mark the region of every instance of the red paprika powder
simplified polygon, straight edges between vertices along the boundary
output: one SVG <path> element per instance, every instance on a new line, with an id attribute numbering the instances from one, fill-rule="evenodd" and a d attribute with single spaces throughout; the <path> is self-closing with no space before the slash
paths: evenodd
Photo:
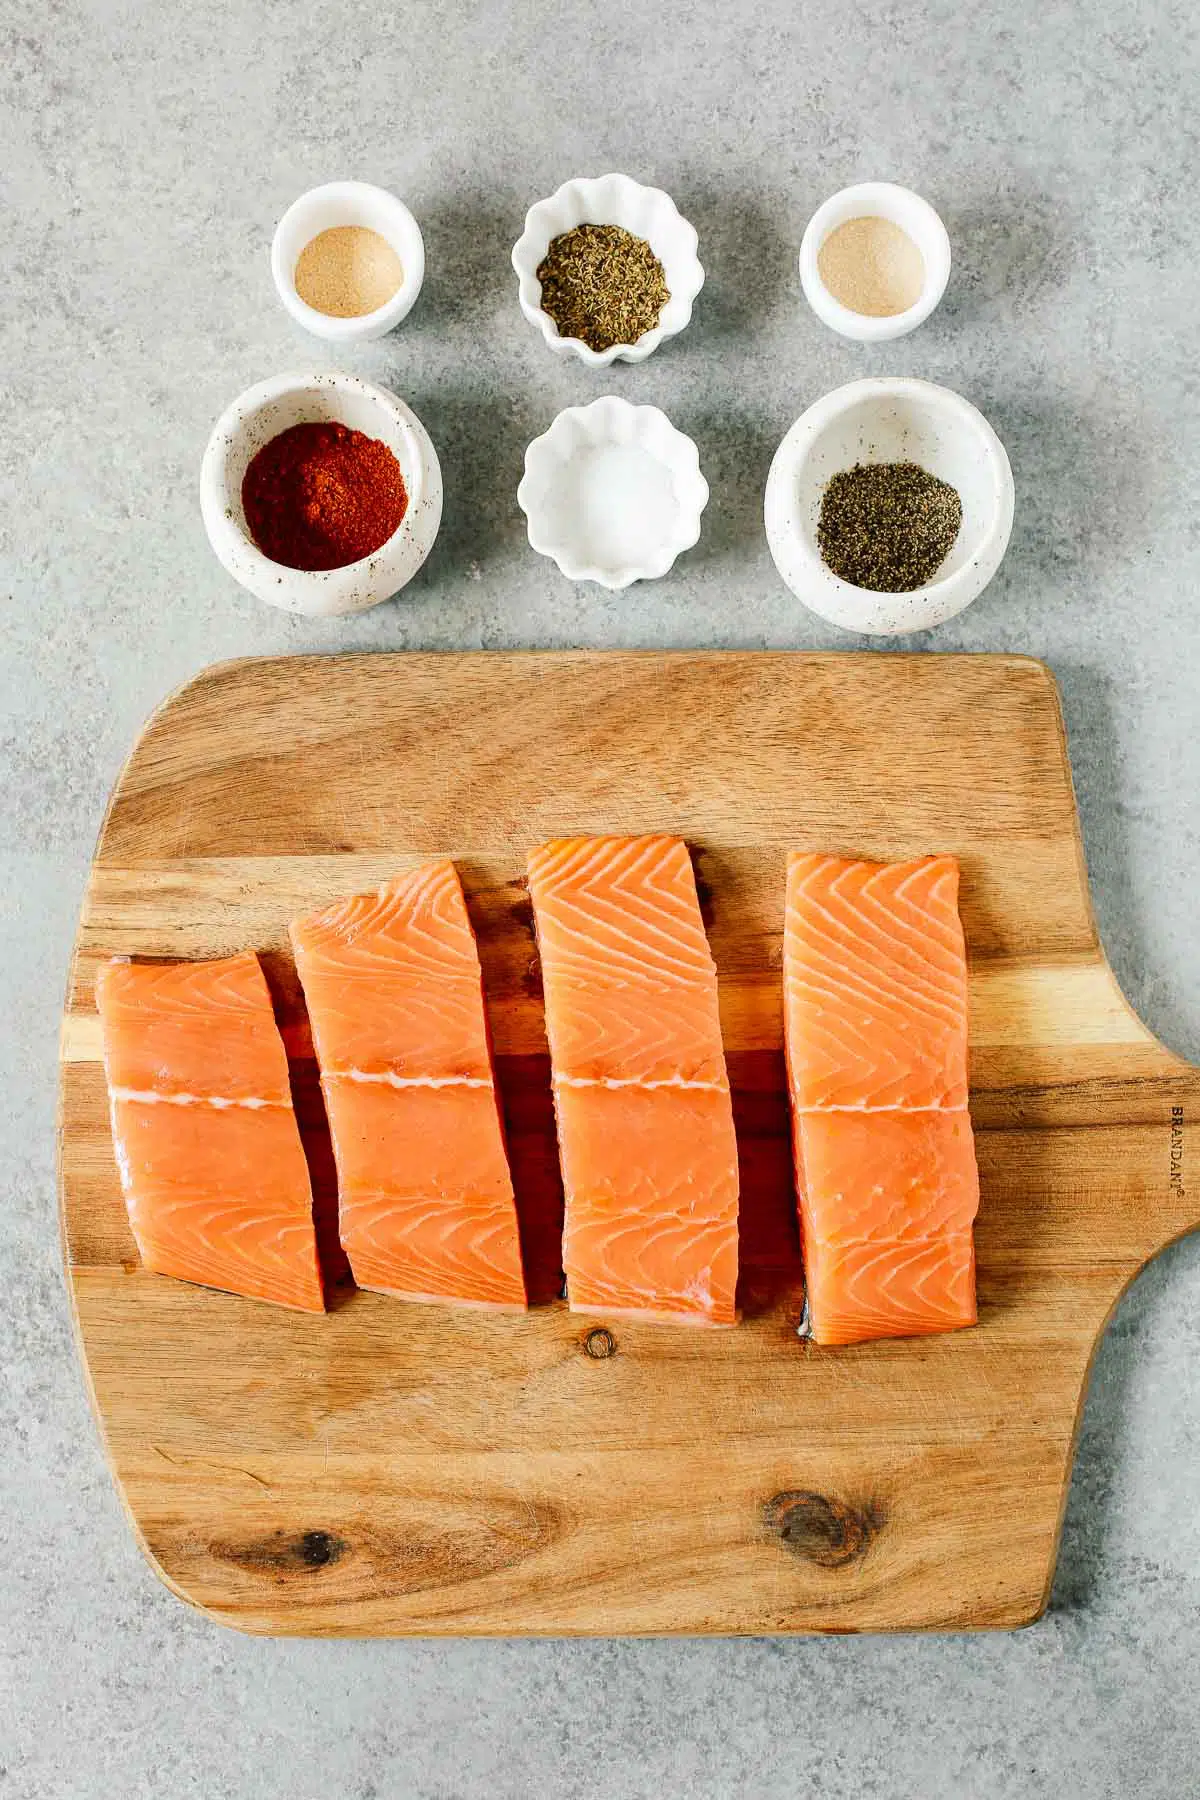
<path id="1" fill-rule="evenodd" d="M 309 572 L 338 568 L 372 555 L 395 533 L 405 514 L 408 498 L 398 461 L 387 445 L 335 421 L 296 424 L 271 439 L 251 460 L 243 480 L 242 499 L 248 530 L 262 553 L 281 565 Z"/>

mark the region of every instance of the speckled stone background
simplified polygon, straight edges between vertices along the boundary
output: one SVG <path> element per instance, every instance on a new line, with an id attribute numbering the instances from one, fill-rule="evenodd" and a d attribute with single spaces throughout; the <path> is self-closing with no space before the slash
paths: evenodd
<path id="1" fill-rule="evenodd" d="M 0 1157 L 0 1798 L 349 1800 L 641 1796 L 1188 1796 L 1200 1793 L 1200 1239 L 1164 1254 L 1123 1302 L 1096 1363 L 1051 1613 L 1026 1634 L 973 1639 L 622 1643 L 296 1643 L 243 1640 L 188 1611 L 158 1585 L 136 1551 L 104 1468 L 74 1359 L 59 1264 L 53 1174 L 55 1030 L 78 897 L 107 790 L 141 722 L 161 696 L 211 660 L 259 651 L 544 645 L 853 646 L 798 608 L 774 574 L 761 529 L 761 493 L 773 448 L 794 416 L 830 386 L 878 370 L 944 381 L 979 403 L 1008 445 L 1018 486 L 1016 527 L 1003 571 L 970 613 L 912 648 L 1029 651 L 1048 658 L 1063 686 L 1097 910 L 1125 990 L 1165 1041 L 1200 1058 L 1197 615 L 1200 580 L 1200 390 L 1196 370 L 1199 22 L 1190 0 L 838 0 L 636 5 L 627 0 L 359 6 L 348 0 L 157 4 L 0 0 L 2 663 L 0 670 Z M 213 417 L 252 380 L 328 360 L 276 305 L 266 255 L 274 219 L 304 186 L 343 174 L 373 178 L 405 195 L 424 226 L 430 272 L 417 310 L 394 338 L 335 360 L 398 389 L 423 417 L 444 459 L 447 510 L 435 554 L 399 601 L 349 623 L 310 623 L 271 613 L 229 582 L 207 551 L 195 496 L 199 458 Z M 644 364 L 597 378 L 552 358 L 519 314 L 507 258 L 527 205 L 569 175 L 613 168 L 665 185 L 698 228 L 708 277 L 691 329 Z M 514 496 L 525 445 L 561 407 L 607 389 L 661 404 L 697 441 L 713 493 L 701 543 L 664 581 L 614 597 L 567 583 L 528 550 Z M 794 262 L 806 217 L 838 185 L 881 174 L 915 185 L 946 217 L 957 261 L 945 304 L 914 338 L 869 351 L 831 337 L 801 301 Z"/>

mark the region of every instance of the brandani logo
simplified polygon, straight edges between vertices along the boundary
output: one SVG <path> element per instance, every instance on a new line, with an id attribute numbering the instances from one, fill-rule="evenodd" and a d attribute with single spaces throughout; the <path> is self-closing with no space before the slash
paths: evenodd
<path id="1" fill-rule="evenodd" d="M 1169 1187 L 1173 1196 L 1182 1199 L 1185 1193 L 1183 1174 L 1184 1140 L 1184 1109 L 1182 1105 L 1172 1105 L 1171 1110 L 1169 1148 Z"/>

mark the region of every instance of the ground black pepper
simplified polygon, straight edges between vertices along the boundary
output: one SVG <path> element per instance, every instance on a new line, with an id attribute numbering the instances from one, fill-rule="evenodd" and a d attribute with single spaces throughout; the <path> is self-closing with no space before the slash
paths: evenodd
<path id="1" fill-rule="evenodd" d="M 963 515 L 958 491 L 913 462 L 858 464 L 833 476 L 823 491 L 817 533 L 821 556 L 833 573 L 861 588 L 884 593 L 909 592 L 930 582 L 955 542 Z"/>
<path id="2" fill-rule="evenodd" d="M 662 264 L 648 242 L 615 225 L 583 224 L 553 239 L 536 275 L 542 286 L 541 307 L 556 323 L 561 336 L 579 338 L 597 352 L 619 344 L 631 345 L 657 325 L 662 308 L 670 298 Z"/>

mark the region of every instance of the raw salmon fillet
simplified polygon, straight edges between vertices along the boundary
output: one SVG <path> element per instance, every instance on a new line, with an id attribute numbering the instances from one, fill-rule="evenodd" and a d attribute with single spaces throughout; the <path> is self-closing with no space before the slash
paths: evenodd
<path id="1" fill-rule="evenodd" d="M 958 867 L 949 856 L 891 865 L 796 853 L 789 859 L 784 944 L 785 1025 L 809 1317 L 813 1340 L 829 1345 L 955 1329 L 976 1320 L 973 1232 L 980 1194 L 967 1101 L 967 964 L 957 904 Z"/>
<path id="2" fill-rule="evenodd" d="M 95 980 L 115 1151 L 133 1233 L 144 1265 L 155 1272 L 306 1310 L 324 1311 L 308 1170 L 292 1105 L 287 1060 L 258 958 L 249 953 L 221 961 L 155 965 L 116 960 L 101 967 Z"/>
<path id="3" fill-rule="evenodd" d="M 494 1082 L 478 954 L 458 875 L 451 861 L 436 861 L 291 925 L 291 939 L 307 1003 L 338 1171 L 340 1235 L 358 1285 L 407 1299 L 523 1308 L 526 1304 L 514 1197 Z"/>
<path id="4" fill-rule="evenodd" d="M 720 1031 L 716 973 L 703 925 L 689 851 L 676 837 L 574 838 L 545 844 L 529 858 L 529 881 L 541 963 L 566 1205 L 563 1251 L 570 1309 L 704 1324 L 733 1324 L 737 1273 L 738 1162 L 730 1096 Z"/>

